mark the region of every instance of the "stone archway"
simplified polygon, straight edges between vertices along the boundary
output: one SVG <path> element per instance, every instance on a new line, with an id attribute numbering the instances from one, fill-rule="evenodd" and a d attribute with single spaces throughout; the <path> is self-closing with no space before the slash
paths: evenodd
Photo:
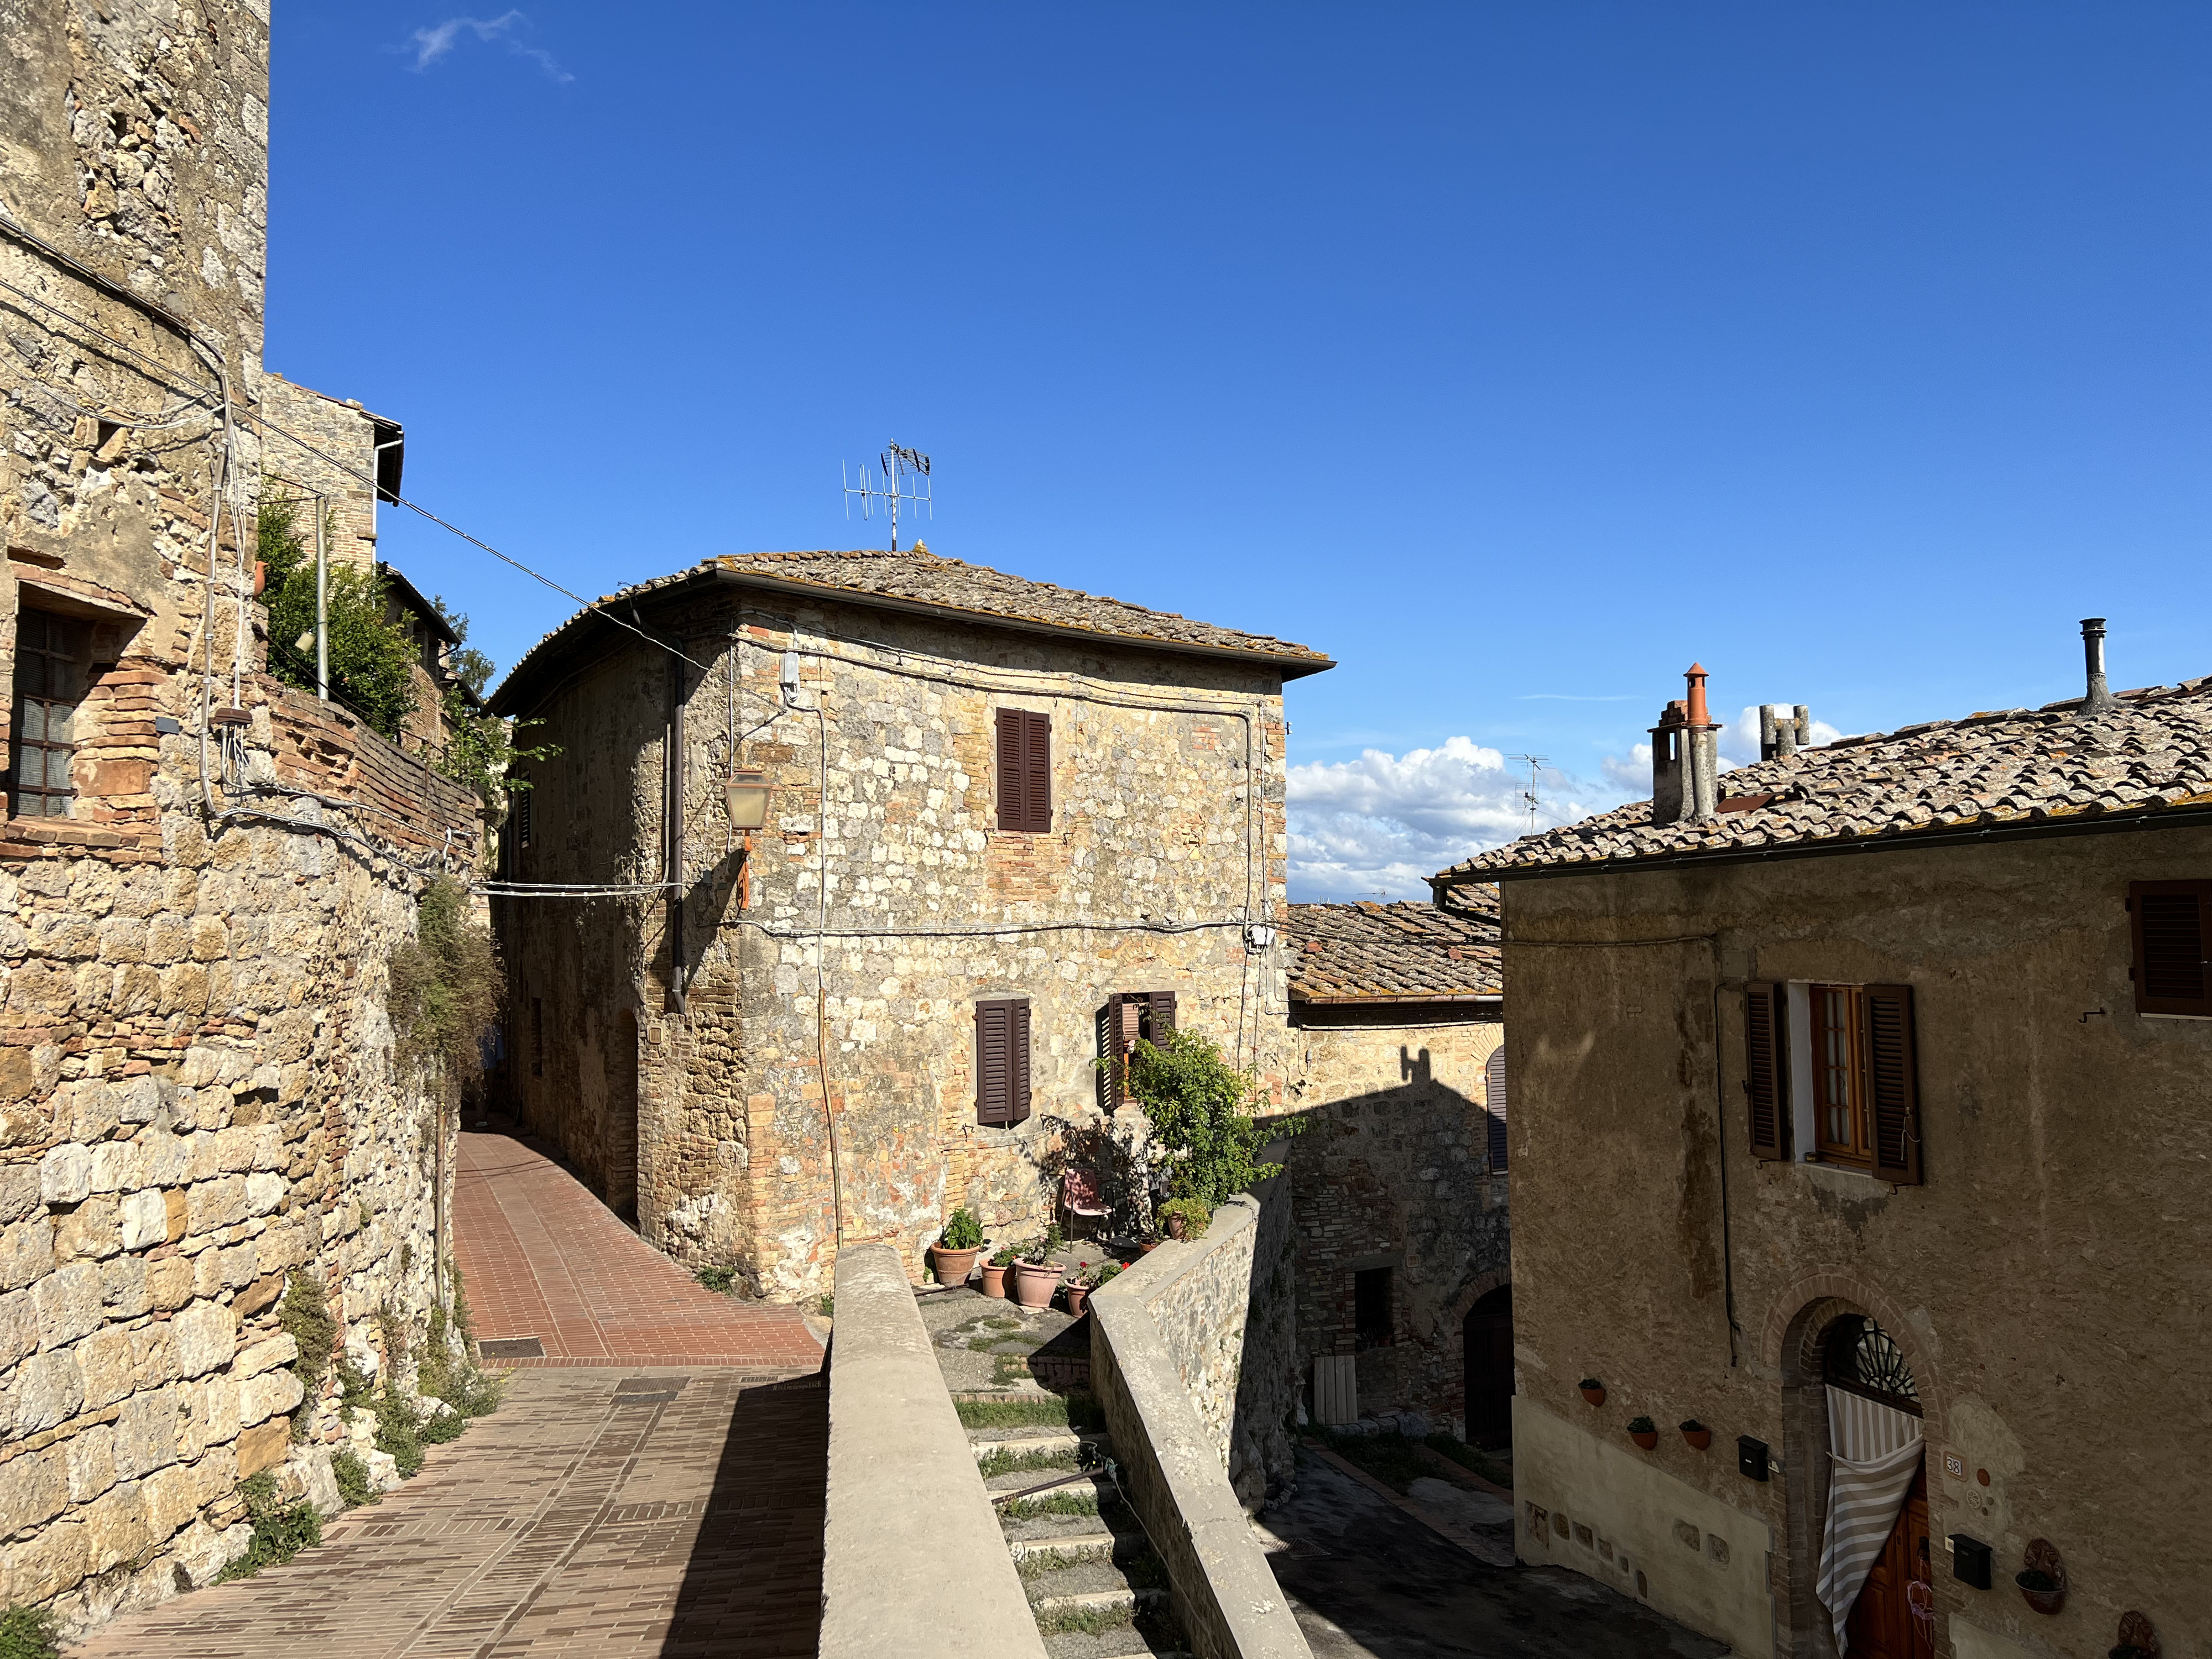
<path id="1" fill-rule="evenodd" d="M 1460 1421 L 1463 1437 L 1474 1433 L 1467 1392 L 1468 1387 L 1467 1337 L 1468 1322 L 1478 1304 L 1502 1291 L 1510 1291 L 1510 1271 L 1496 1270 L 1472 1276 L 1448 1304 L 1436 1328 L 1438 1340 L 1449 1340 L 1456 1332 L 1461 1344 L 1460 1386 Z"/>
<path id="2" fill-rule="evenodd" d="M 1760 1357 L 1782 1379 L 1788 1571 L 1784 1651 L 1798 1659 L 1836 1659 L 1835 1638 L 1815 1592 L 1829 1486 L 1827 1401 L 1825 1385 L 1826 1341 L 1837 1320 L 1851 1314 L 1870 1317 L 1898 1344 L 1912 1370 L 1922 1404 L 1926 1458 L 1937 1468 L 1944 1439 L 1943 1392 L 1939 1369 L 1905 1310 L 1878 1287 L 1852 1275 L 1830 1272 L 1802 1277 L 1775 1298 L 1761 1338 Z M 1942 1575 L 1937 1574 L 1937 1595 L 1944 1595 Z"/>

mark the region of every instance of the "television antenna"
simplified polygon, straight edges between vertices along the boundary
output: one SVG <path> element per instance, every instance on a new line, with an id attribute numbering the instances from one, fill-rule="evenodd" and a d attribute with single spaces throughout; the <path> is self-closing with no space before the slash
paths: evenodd
<path id="1" fill-rule="evenodd" d="M 859 483 L 855 484 L 842 463 L 847 517 L 849 521 L 854 497 L 858 495 L 864 520 L 871 519 L 879 502 L 890 514 L 890 551 L 898 551 L 898 509 L 902 500 L 913 509 L 912 516 L 933 516 L 930 457 L 892 442 L 878 456 L 878 471 L 864 461 L 859 468 Z"/>
<path id="2" fill-rule="evenodd" d="M 1540 767 L 1549 763 L 1549 757 L 1532 754 L 1516 754 L 1507 757 L 1511 760 L 1527 763 L 1529 768 L 1529 786 L 1522 796 L 1528 813 L 1531 835 L 1537 833 L 1539 811 L 1538 775 Z"/>

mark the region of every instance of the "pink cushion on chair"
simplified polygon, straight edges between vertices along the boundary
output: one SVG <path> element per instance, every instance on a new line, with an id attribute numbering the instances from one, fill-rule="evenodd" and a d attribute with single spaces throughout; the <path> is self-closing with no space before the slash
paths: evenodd
<path id="1" fill-rule="evenodd" d="M 1082 1214 L 1105 1214 L 1105 1207 L 1100 1199 L 1097 1174 L 1093 1171 L 1085 1170 L 1070 1170 L 1064 1172 L 1061 1180 L 1061 1196 L 1063 1204 L 1073 1212 Z"/>

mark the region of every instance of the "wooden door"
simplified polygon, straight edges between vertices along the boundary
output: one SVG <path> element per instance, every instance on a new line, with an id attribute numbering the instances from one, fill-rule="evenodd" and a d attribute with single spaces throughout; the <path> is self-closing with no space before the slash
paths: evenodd
<path id="1" fill-rule="evenodd" d="M 1909 1587 L 1915 1581 L 1933 1583 L 1924 1462 L 1889 1536 L 1853 1607 L 1846 1623 L 1847 1659 L 1933 1659 L 1932 1623 L 1914 1616 Z"/>
<path id="2" fill-rule="evenodd" d="M 1467 1439 L 1470 1443 L 1496 1447 L 1511 1443 L 1511 1400 L 1515 1391 L 1510 1286 L 1504 1286 L 1482 1297 L 1470 1309 L 1463 1323 L 1464 1412 Z"/>

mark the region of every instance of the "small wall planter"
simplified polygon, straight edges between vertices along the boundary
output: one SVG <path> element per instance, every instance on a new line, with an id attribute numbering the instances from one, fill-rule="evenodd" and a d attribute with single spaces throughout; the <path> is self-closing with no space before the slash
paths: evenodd
<path id="1" fill-rule="evenodd" d="M 1709 1427 L 1692 1419 L 1680 1425 L 1680 1431 L 1686 1443 L 1694 1449 L 1704 1452 L 1711 1446 L 1713 1431 Z"/>
<path id="2" fill-rule="evenodd" d="M 1584 1379 L 1580 1386 L 1580 1392 L 1588 1404 L 1594 1407 L 1601 1407 L 1607 1399 L 1607 1391 L 1602 1384 L 1593 1379 Z"/>
<path id="3" fill-rule="evenodd" d="M 1062 1269 L 1055 1264 L 1038 1266 L 1018 1262 L 1011 1271 L 1014 1276 L 1012 1284 L 1013 1299 L 1024 1309 L 1037 1310 L 1048 1307 L 1062 1279 Z"/>
<path id="4" fill-rule="evenodd" d="M 1629 1437 L 1639 1448 L 1647 1451 L 1656 1449 L 1658 1437 L 1656 1426 L 1649 1417 L 1639 1417 L 1632 1420 L 1627 1430 Z"/>
<path id="5" fill-rule="evenodd" d="M 981 1270 L 981 1291 L 985 1296 L 1005 1300 L 1008 1295 L 1006 1281 L 1009 1267 L 987 1263 Z"/>
<path id="6" fill-rule="evenodd" d="M 955 1249 L 939 1245 L 932 1245 L 928 1251 L 933 1273 L 939 1285 L 964 1285 L 972 1273 L 975 1261 L 980 1252 L 977 1249 Z"/>
<path id="7" fill-rule="evenodd" d="M 2037 1613 L 2053 1616 L 2063 1611 L 2067 1594 L 2067 1578 L 2063 1561 L 2056 1547 L 2045 1539 L 2033 1539 L 2025 1549 L 2023 1570 L 2016 1575 L 2015 1582 L 2027 1606 Z"/>

